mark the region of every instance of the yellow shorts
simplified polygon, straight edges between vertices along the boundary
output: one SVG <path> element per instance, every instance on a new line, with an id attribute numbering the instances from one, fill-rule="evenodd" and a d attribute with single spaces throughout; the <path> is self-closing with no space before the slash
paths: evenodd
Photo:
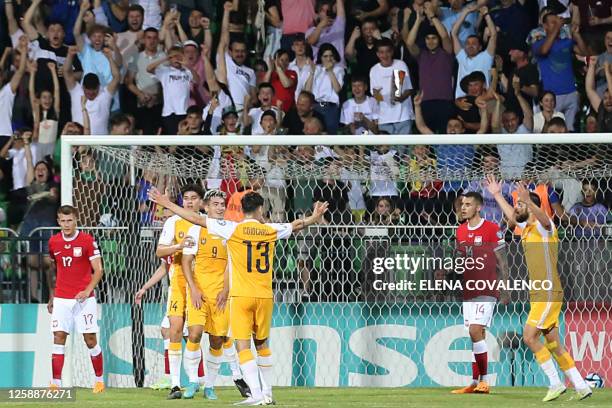
<path id="1" fill-rule="evenodd" d="M 185 279 L 173 279 L 170 288 L 170 293 L 168 299 L 166 316 L 184 317 L 186 309 L 186 301 L 187 285 Z"/>
<path id="2" fill-rule="evenodd" d="M 254 333 L 256 340 L 263 340 L 269 337 L 272 320 L 272 316 L 274 304 L 272 298 L 231 297 L 230 302 L 230 331 L 229 336 L 237 340 L 250 340 Z"/>
<path id="3" fill-rule="evenodd" d="M 548 330 L 558 326 L 559 324 L 559 317 L 563 303 L 561 302 L 530 302 L 530 310 L 526 324 L 533 327 L 544 330 Z"/>
<path id="4" fill-rule="evenodd" d="M 229 305 L 228 303 L 223 311 L 218 311 L 216 304 L 216 299 L 206 298 L 202 302 L 200 309 L 196 309 L 192 304 L 189 292 L 187 295 L 187 327 L 198 325 L 204 326 L 204 331 L 210 335 L 222 337 L 227 336 L 229 325 L 229 318 L 230 314 L 229 309 Z"/>

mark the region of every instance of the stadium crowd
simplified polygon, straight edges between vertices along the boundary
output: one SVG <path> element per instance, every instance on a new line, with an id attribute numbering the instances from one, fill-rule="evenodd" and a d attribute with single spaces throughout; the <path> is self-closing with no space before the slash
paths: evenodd
<path id="1" fill-rule="evenodd" d="M 4 0 L 0 12 L 0 191 L 5 223 L 26 236 L 35 228 L 55 225 L 55 210 L 59 202 L 59 142 L 62 134 L 264 135 L 301 134 L 516 134 L 558 132 L 612 132 L 612 1 L 578 0 L 449 0 L 259 0 L 171 0 Z M 238 192 L 257 190 L 265 196 L 270 219 L 281 222 L 312 207 L 312 200 L 325 199 L 331 203 L 326 219 L 330 224 L 453 225 L 458 221 L 452 208 L 460 191 L 479 191 L 485 196 L 485 217 L 502 224 L 502 213 L 479 180 L 452 182 L 476 168 L 480 174 L 496 172 L 508 181 L 522 179 L 541 196 L 549 214 L 565 225 L 575 226 L 583 236 L 600 236 L 612 209 L 609 179 L 579 180 L 563 176 L 562 169 L 611 162 L 608 148 L 564 150 L 576 153 L 561 160 L 560 150 L 524 145 L 493 145 L 488 150 L 472 146 L 285 147 L 171 148 L 166 152 L 183 157 L 193 155 L 211 165 L 207 188 L 221 188 L 229 194 L 228 217 L 237 212 Z M 104 156 L 83 148 L 76 152 L 75 201 L 96 203 L 80 211 L 81 225 L 105 225 L 112 203 L 112 188 L 121 189 L 121 176 L 103 176 Z M 144 172 L 139 182 L 141 222 L 148 226 L 154 219 L 146 200 L 146 189 L 161 182 Z M 324 176 L 309 181 L 290 177 L 293 166 L 322 168 Z M 557 176 L 547 183 L 530 178 L 537 172 L 556 165 Z M 251 175 L 226 177 L 218 170 L 221 159 L 240 174 L 246 165 Z M 357 183 L 354 163 L 364 163 L 369 176 Z M 509 202 L 515 200 L 509 181 L 504 192 Z"/>

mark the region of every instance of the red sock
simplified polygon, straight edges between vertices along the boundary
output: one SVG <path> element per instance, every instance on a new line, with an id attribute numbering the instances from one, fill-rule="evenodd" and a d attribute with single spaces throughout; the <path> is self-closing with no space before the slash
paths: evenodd
<path id="1" fill-rule="evenodd" d="M 478 382 L 480 377 L 479 366 L 478 368 L 478 363 L 474 361 L 473 363 L 472 361 L 472 377 L 474 381 Z"/>
<path id="2" fill-rule="evenodd" d="M 482 378 L 487 375 L 488 357 L 488 353 L 486 352 L 482 352 L 484 353 L 475 354 L 475 356 L 476 362 L 478 366 L 478 370 Z"/>
<path id="3" fill-rule="evenodd" d="M 198 377 L 204 377 L 205 373 L 204 375 L 203 358 L 202 351 L 201 353 L 201 357 L 200 362 L 198 366 Z"/>
<path id="4" fill-rule="evenodd" d="M 61 354 L 52 354 L 52 373 L 53 379 L 60 380 L 61 380 L 62 373 L 64 362 L 64 355 L 63 353 Z"/>
<path id="5" fill-rule="evenodd" d="M 165 349 L 164 352 L 164 367 L 165 373 L 166 375 L 170 375 L 170 367 L 168 353 L 168 349 Z"/>
<path id="6" fill-rule="evenodd" d="M 97 354 L 93 355 L 90 354 L 90 356 L 96 377 L 102 377 L 103 375 L 103 357 L 102 352 L 98 345 L 97 345 L 92 349 L 90 349 L 90 353 L 96 353 L 97 351 Z"/>

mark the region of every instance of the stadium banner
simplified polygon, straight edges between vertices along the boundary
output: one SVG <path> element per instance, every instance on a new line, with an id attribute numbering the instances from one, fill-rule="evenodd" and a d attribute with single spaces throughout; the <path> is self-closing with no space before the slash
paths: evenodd
<path id="1" fill-rule="evenodd" d="M 471 370 L 471 346 L 467 331 L 464 327 L 460 303 L 436 303 L 393 305 L 357 303 L 280 303 L 275 308 L 270 344 L 274 354 L 275 386 L 367 386 L 390 387 L 415 386 L 458 386 L 469 382 Z M 45 305 L 0 304 L 0 363 L 3 373 L 0 377 L 0 387 L 39 387 L 48 385 L 51 373 L 51 347 L 50 316 Z M 532 355 L 519 339 L 529 306 L 517 303 L 506 306 L 499 305 L 486 339 L 489 347 L 489 370 L 492 385 L 543 386 L 547 384 Z M 99 306 L 100 343 L 104 354 L 106 383 L 110 386 L 134 386 L 131 304 L 103 304 Z M 576 360 L 599 362 L 603 375 L 610 372 L 610 351 L 600 339 L 602 329 L 610 334 L 610 315 L 579 316 L 564 313 L 572 330 L 565 338 L 569 349 L 581 356 Z M 163 345 L 159 328 L 163 307 L 159 304 L 145 304 L 144 309 L 145 387 L 154 382 L 163 371 Z M 93 372 L 81 335 L 69 336 L 63 386 L 92 386 Z M 228 365 L 223 363 L 219 385 L 231 385 L 231 378 Z M 601 327 L 592 327 L 584 322 L 590 322 L 607 322 Z M 209 347 L 203 339 L 203 351 Z"/>

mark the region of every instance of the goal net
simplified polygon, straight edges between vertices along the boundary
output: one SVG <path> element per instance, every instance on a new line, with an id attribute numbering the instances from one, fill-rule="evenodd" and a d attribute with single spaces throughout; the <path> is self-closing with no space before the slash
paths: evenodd
<path id="1" fill-rule="evenodd" d="M 471 377 L 471 342 L 463 323 L 462 292 L 440 283 L 462 280 L 456 269 L 435 263 L 406 268 L 395 260 L 456 257 L 455 232 L 461 221 L 460 194 L 475 190 L 484 196 L 482 217 L 501 225 L 510 279 L 527 280 L 527 267 L 518 231 L 507 227 L 502 211 L 484 185 L 487 174 L 501 179 L 502 194 L 511 205 L 516 199 L 516 183 L 524 183 L 541 197 L 543 206 L 557 226 L 560 241 L 557 267 L 563 288 L 564 305 L 559 318 L 563 339 L 583 375 L 592 372 L 612 379 L 612 361 L 606 333 L 611 333 L 612 292 L 610 284 L 612 261 L 612 148 L 606 135 L 456 135 L 408 136 L 333 136 L 223 137 L 66 136 L 62 141 L 62 200 L 79 207 L 81 227 L 92 228 L 103 253 L 105 275 L 96 293 L 100 304 L 100 343 L 104 352 L 107 384 L 120 387 L 148 386 L 163 374 L 163 346 L 159 327 L 164 314 L 168 283 L 165 279 L 146 294 L 142 307 L 134 304 L 134 294 L 161 264 L 154 251 L 166 213 L 146 199 L 146 191 L 154 186 L 179 200 L 179 187 L 192 182 L 233 194 L 247 188 L 263 194 L 268 220 L 283 223 L 308 214 L 315 200 L 327 200 L 331 205 L 324 224 L 311 227 L 276 245 L 274 268 L 275 308 L 270 342 L 274 354 L 275 386 L 464 386 Z M 547 381 L 521 337 L 530 308 L 527 288 L 509 291 L 510 303 L 497 303 L 487 338 L 490 381 L 495 386 L 545 385 Z M 75 338 L 70 345 L 70 365 L 73 385 L 90 386 L 94 376 L 81 339 Z M 230 370 L 223 364 L 220 384 L 231 384 Z M 203 350 L 209 350 L 204 335 Z"/>

